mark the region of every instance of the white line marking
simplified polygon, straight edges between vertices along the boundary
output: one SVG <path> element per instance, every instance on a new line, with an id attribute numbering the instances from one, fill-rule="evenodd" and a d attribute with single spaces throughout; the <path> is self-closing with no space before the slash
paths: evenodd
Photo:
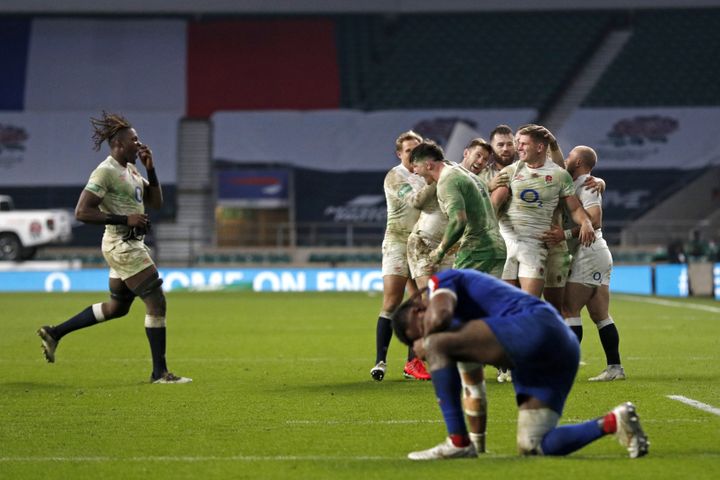
<path id="1" fill-rule="evenodd" d="M 678 401 L 698 409 L 720 416 L 720 409 L 693 399 L 688 398 L 680 395 L 667 395 L 667 398 Z"/>
<path id="2" fill-rule="evenodd" d="M 637 297 L 622 295 L 616 295 L 623 300 L 645 303 L 649 303 L 659 305 L 680 308 L 692 309 L 716 313 L 720 313 L 720 307 L 716 307 L 708 305 L 693 303 L 673 301 L 669 300 L 654 298 Z"/>
<path id="3" fill-rule="evenodd" d="M 389 425 L 398 424 L 428 424 L 443 423 L 443 420 L 438 419 L 434 420 L 422 420 L 415 419 L 411 420 L 288 420 L 284 423 L 291 425 L 344 425 L 348 424 L 359 425 L 357 424 L 366 425 L 385 424 Z"/>
<path id="4" fill-rule="evenodd" d="M 692 361 L 712 361 L 717 360 L 718 356 L 688 356 L 690 357 L 682 356 L 654 356 L 650 357 L 638 356 L 628 356 L 623 358 L 630 361 L 651 361 L 655 362 L 659 360 L 669 360 Z"/>
<path id="5" fill-rule="evenodd" d="M 332 362 L 337 361 L 337 357 L 251 357 L 207 358 L 183 357 L 173 357 L 173 362 L 198 363 L 242 363 L 246 364 L 251 363 L 279 363 L 300 362 L 315 363 Z M 114 358 L 102 357 L 103 361 L 118 363 L 148 363 L 148 359 L 144 357 L 126 358 Z M 45 360 L 39 356 L 31 359 L 27 358 L 0 358 L 0 362 L 9 363 L 26 363 L 31 362 L 36 363 L 41 361 L 45 364 Z M 58 362 L 67 363 L 96 363 L 100 357 L 85 357 L 83 358 L 59 359 Z M 344 358 L 342 362 L 357 362 L 367 363 L 367 358 L 358 358 Z"/>
<path id="6" fill-rule="evenodd" d="M 144 463 L 159 462 L 195 463 L 224 461 L 229 462 L 270 462 L 329 461 L 333 462 L 344 461 L 360 462 L 369 461 L 406 461 L 405 455 L 392 457 L 388 456 L 332 456 L 314 455 L 292 456 L 268 456 L 236 455 L 234 456 L 167 456 L 119 457 L 102 456 L 92 457 L 65 457 L 61 456 L 47 457 L 0 457 L 0 463 L 35 463 L 48 462 L 93 463 L 118 462 L 140 462 Z M 483 455 L 484 459 L 490 460 L 499 459 L 517 459 L 523 462 L 523 458 L 517 454 L 495 454 L 491 452 Z M 719 458 L 720 454 L 712 452 L 703 452 L 694 454 L 682 453 L 683 458 Z M 617 459 L 622 455 L 596 455 L 584 456 L 575 454 L 575 458 L 600 459 Z"/>
<path id="7" fill-rule="evenodd" d="M 416 419 L 412 420 L 288 420 L 284 422 L 287 425 L 301 426 L 312 425 L 404 425 L 427 424 L 442 424 L 443 420 L 439 419 L 435 420 Z M 647 423 L 701 423 L 706 420 L 691 418 L 663 419 L 652 419 L 644 418 L 642 422 Z M 562 424 L 570 424 L 584 422 L 588 418 L 577 418 L 570 417 L 562 419 Z M 487 423 L 494 424 L 514 424 L 518 421 L 514 419 L 501 420 L 493 419 L 489 419 Z"/>
<path id="8" fill-rule="evenodd" d="M 337 456 L 308 455 L 300 456 L 270 456 L 237 455 L 233 456 L 153 456 L 131 457 L 112 457 L 108 456 L 86 457 L 0 457 L 0 462 L 23 462 L 27 463 L 40 462 L 124 462 L 184 462 L 188 463 L 201 462 L 229 461 L 234 462 L 289 461 L 363 461 L 400 460 L 404 457 L 364 456 L 349 456 L 345 457 Z"/>

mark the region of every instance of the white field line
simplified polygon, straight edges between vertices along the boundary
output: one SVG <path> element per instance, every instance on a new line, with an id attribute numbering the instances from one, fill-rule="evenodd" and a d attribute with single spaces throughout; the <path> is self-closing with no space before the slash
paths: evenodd
<path id="1" fill-rule="evenodd" d="M 232 456 L 146 456 L 130 457 L 96 456 L 77 457 L 71 456 L 25 457 L 0 457 L 0 463 L 19 462 L 27 463 L 44 462 L 73 462 L 94 463 L 117 462 L 181 462 L 186 463 L 227 461 L 231 462 L 296 461 L 363 461 L 400 460 L 404 457 L 368 456 L 344 456 L 302 455 L 294 456 L 290 455 L 268 456 L 246 455 L 236 455 Z"/>
<path id="2" fill-rule="evenodd" d="M 233 357 L 213 358 L 173 357 L 172 362 L 193 363 L 253 364 L 262 363 L 286 363 L 290 362 L 301 363 L 330 363 L 338 361 L 336 357 L 290 357 L 284 358 L 272 357 Z M 625 359 L 631 361 L 656 361 L 660 360 L 703 361 L 718 360 L 719 356 L 626 356 Z M 24 364 L 29 363 L 46 363 L 43 357 L 39 356 L 33 359 L 12 357 L 4 358 L 0 357 L 0 363 Z M 149 359 L 145 357 L 121 358 L 114 358 L 102 357 L 102 362 L 121 363 L 148 363 Z M 58 359 L 58 362 L 70 364 L 87 363 L 97 364 L 100 357 L 83 357 L 85 358 Z M 367 363 L 367 358 L 343 358 L 343 362 Z M 595 360 L 592 356 L 589 360 Z"/>
<path id="3" fill-rule="evenodd" d="M 293 455 L 271 456 L 235 455 L 233 456 L 146 456 L 130 457 L 92 456 L 84 457 L 80 456 L 16 457 L 0 457 L 0 463 L 34 463 L 57 462 L 82 463 L 100 463 L 123 462 L 146 463 L 186 463 L 219 462 L 294 462 L 308 461 L 312 462 L 325 461 L 336 462 L 340 461 L 355 462 L 378 461 L 406 461 L 405 455 L 395 457 L 385 456 L 351 456 Z M 482 456 L 486 459 L 523 459 L 518 454 L 499 454 L 489 453 Z M 683 458 L 719 458 L 720 454 L 712 452 L 705 452 L 696 454 L 689 454 L 683 453 Z M 620 458 L 621 454 L 617 455 L 604 454 L 581 457 L 589 459 L 615 459 Z M 582 455 L 575 454 L 575 459 Z"/>
<path id="4" fill-rule="evenodd" d="M 720 408 L 714 407 L 710 405 L 706 404 L 690 398 L 679 395 L 667 395 L 667 398 L 678 401 L 685 404 L 703 411 L 716 415 L 720 416 Z"/>
<path id="5" fill-rule="evenodd" d="M 627 356 L 623 358 L 630 361 L 646 361 L 669 360 L 694 361 L 711 361 L 718 360 L 719 356 L 688 356 L 690 357 L 680 356 Z"/>
<path id="6" fill-rule="evenodd" d="M 297 362 L 314 363 L 328 363 L 337 362 L 337 357 L 230 357 L 216 358 L 208 357 L 204 358 L 196 357 L 173 357 L 172 362 L 199 363 L 279 363 Z M 121 358 L 114 358 L 102 357 L 102 361 L 118 363 L 148 363 L 149 359 L 145 357 Z M 46 363 L 40 354 L 37 358 L 30 359 L 13 357 L 9 358 L 0 358 L 0 362 L 9 363 L 18 363 L 39 362 Z M 68 359 L 58 358 L 58 362 L 67 363 L 97 363 L 100 357 L 85 357 Z M 343 362 L 361 362 L 368 363 L 366 358 L 343 358 Z"/>
<path id="7" fill-rule="evenodd" d="M 285 421 L 285 425 L 296 426 L 312 426 L 319 425 L 323 426 L 342 425 L 406 425 L 429 424 L 442 424 L 444 420 L 438 419 L 434 420 L 420 419 L 413 419 L 409 420 L 289 420 Z M 642 423 L 657 423 L 661 424 L 672 423 L 704 423 L 705 420 L 693 418 L 657 419 L 647 418 L 643 418 Z M 584 422 L 589 419 L 571 418 L 563 418 L 560 424 L 565 425 Z M 500 420 L 488 419 L 488 424 L 514 424 L 518 422 L 514 419 Z"/>
<path id="8" fill-rule="evenodd" d="M 664 306 L 705 311 L 713 313 L 720 313 L 720 307 L 716 307 L 708 305 L 693 303 L 675 301 L 663 299 L 622 295 L 617 295 L 616 298 L 629 301 L 654 304 Z"/>
<path id="9" fill-rule="evenodd" d="M 291 425 L 351 425 L 396 425 L 415 424 L 430 424 L 443 423 L 443 420 L 439 419 L 434 420 L 413 419 L 409 420 L 287 420 L 284 424 Z"/>

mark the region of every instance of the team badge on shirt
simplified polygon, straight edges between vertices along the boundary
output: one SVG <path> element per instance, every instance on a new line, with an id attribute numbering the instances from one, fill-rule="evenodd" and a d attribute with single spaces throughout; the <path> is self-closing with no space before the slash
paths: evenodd
<path id="1" fill-rule="evenodd" d="M 552 182 L 553 178 L 553 176 L 551 175 L 547 175 L 546 174 L 545 179 L 546 184 L 548 184 Z"/>

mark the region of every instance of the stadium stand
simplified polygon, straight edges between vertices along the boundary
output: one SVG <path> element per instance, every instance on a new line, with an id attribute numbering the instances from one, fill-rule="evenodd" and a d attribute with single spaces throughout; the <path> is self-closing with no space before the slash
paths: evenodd
<path id="1" fill-rule="evenodd" d="M 612 22 L 612 14 L 605 12 L 535 12 L 531 13 L 481 13 L 460 15 L 346 16 L 337 18 L 343 107 L 369 110 L 403 108 L 543 108 L 567 81 L 577 67 L 600 40 Z"/>
<path id="2" fill-rule="evenodd" d="M 593 117 L 571 117 L 568 123 L 585 124 L 601 133 L 584 141 L 604 149 L 597 173 L 609 182 L 605 198 L 605 230 L 610 243 L 619 243 L 626 225 L 639 219 L 709 171 L 701 161 L 682 170 L 670 165 L 637 167 L 635 156 L 621 157 L 626 165 L 608 167 L 608 152 L 633 153 L 635 148 L 652 159 L 663 157 L 677 163 L 676 150 L 653 154 L 669 144 L 684 145 L 683 131 L 692 130 L 686 112 L 663 112 L 660 119 L 675 121 L 674 131 L 661 138 L 652 137 L 653 116 L 647 110 L 660 107 L 714 107 L 720 105 L 720 87 L 716 81 L 718 65 L 708 60 L 720 49 L 720 8 L 699 9 L 444 13 L 440 14 L 350 14 L 233 16 L 144 19 L 165 34 L 148 37 L 152 55 L 164 59 L 149 87 L 127 101 L 131 108 L 148 105 L 148 116 L 171 106 L 180 128 L 162 118 L 152 123 L 153 138 L 164 137 L 166 145 L 178 146 L 178 152 L 164 147 L 162 177 L 166 201 L 164 209 L 153 217 L 162 262 L 174 256 L 189 263 L 258 265 L 297 261 L 296 255 L 279 251 L 288 245 L 270 234 L 276 253 L 222 251 L 212 213 L 217 202 L 211 136 L 213 111 L 245 112 L 298 111 L 351 109 L 375 112 L 418 109 L 525 109 L 543 116 L 611 30 L 626 26 L 632 35 L 577 111 L 590 110 Z M 7 73 L 0 78 L 0 121 L 12 133 L 17 123 L 29 133 L 21 154 L 6 148 L 0 187 L 22 208 L 73 208 L 93 157 L 84 130 L 70 142 L 78 149 L 61 157 L 82 159 L 79 176 L 50 182 L 28 174 L 26 183 L 9 180 L 12 169 L 30 171 L 38 153 L 52 151 L 38 138 L 49 129 L 35 119 L 65 113 L 73 98 L 83 98 L 83 121 L 101 105 L 107 90 L 98 79 L 87 91 L 61 75 L 51 95 L 43 86 L 59 48 L 74 48 L 63 71 L 83 71 L 83 78 L 93 78 L 90 45 L 102 45 L 103 21 L 124 38 L 136 38 L 135 19 L 25 16 L 0 18 L 0 38 L 7 47 L 0 54 Z M 384 172 L 372 171 L 333 184 L 318 173 L 294 168 L 294 247 L 318 249 L 299 261 L 317 264 L 378 264 L 378 253 L 355 252 L 357 248 L 379 248 L 383 220 L 347 217 L 348 213 L 382 210 L 380 186 Z M 111 74 L 131 86 L 134 57 L 124 52 Z M 96 246 L 100 228 L 82 226 L 75 229 L 75 247 Z M 624 109 L 616 123 L 601 124 L 594 109 Z M 707 208 L 697 220 L 712 219 L 703 233 L 711 237 L 719 217 Z M 638 247 L 626 258 L 642 260 L 656 257 L 655 249 Z M 331 187 L 348 195 L 328 202 Z M 266 162 L 286 168 L 285 158 L 280 155 Z M 334 138 L 347 139 L 353 132 L 330 131 Z M 342 212 L 345 220 L 329 219 L 329 212 Z M 287 240 L 288 222 L 276 227 Z M 637 139 L 632 128 L 647 127 Z M 257 232 L 238 228 L 243 234 L 258 237 Z M 122 92 L 114 92 L 110 102 L 116 104 Z M 625 232 L 625 238 L 641 238 L 634 232 Z M 325 252 L 331 248 L 347 248 L 346 252 Z M 367 189 L 349 193 L 359 185 L 368 185 Z M 685 232 L 667 231 L 674 237 Z M 691 125 L 703 124 L 702 116 Z"/>
<path id="3" fill-rule="evenodd" d="M 710 61 L 720 50 L 720 36 L 716 33 L 720 22 L 720 10 L 716 9 L 643 11 L 636 13 L 631 20 L 633 35 L 621 53 L 605 72 L 596 86 L 585 101 L 584 106 L 595 107 L 626 106 L 699 106 L 720 105 L 720 84 L 716 81 L 720 67 L 717 62 Z"/>

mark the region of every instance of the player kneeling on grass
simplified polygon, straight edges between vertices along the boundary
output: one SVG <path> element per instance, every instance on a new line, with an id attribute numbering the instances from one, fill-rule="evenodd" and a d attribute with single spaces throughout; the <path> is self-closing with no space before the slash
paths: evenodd
<path id="1" fill-rule="evenodd" d="M 620 405 L 602 417 L 579 424 L 557 426 L 577 371 L 579 359 L 579 344 L 576 337 L 555 310 L 545 302 L 489 275 L 472 270 L 447 270 L 432 277 L 428 285 L 429 299 L 417 296 L 403 303 L 393 316 L 393 327 L 397 337 L 406 344 L 413 345 L 418 355 L 429 362 L 433 384 L 449 435 L 445 442 L 427 450 L 409 453 L 409 458 L 415 460 L 475 457 L 477 452 L 466 430 L 460 396 L 462 387 L 455 366 L 457 362 L 474 362 L 512 369 L 518 409 L 517 448 L 522 455 L 567 455 L 605 435 L 614 434 L 633 459 L 648 454 L 649 442 L 641 427 L 635 406 L 629 402 Z"/>

